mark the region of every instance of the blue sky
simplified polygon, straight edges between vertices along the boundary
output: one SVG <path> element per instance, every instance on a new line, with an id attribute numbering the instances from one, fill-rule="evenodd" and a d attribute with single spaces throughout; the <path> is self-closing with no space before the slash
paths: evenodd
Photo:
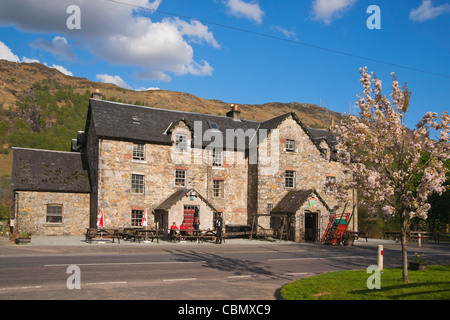
<path id="1" fill-rule="evenodd" d="M 153 88 L 191 93 L 200 97 L 241 104 L 257 104 L 269 102 L 294 102 L 315 103 L 339 112 L 354 112 L 352 106 L 360 89 L 358 68 L 366 66 L 384 81 L 385 94 L 390 94 L 391 72 L 395 72 L 400 83 L 407 82 L 412 94 L 412 100 L 407 119 L 408 126 L 412 128 L 427 111 L 443 112 L 449 109 L 450 73 L 450 0 L 367 1 L 362 0 L 166 0 L 2 0 L 0 4 L 0 59 L 21 62 L 40 62 L 74 76 L 83 77 L 93 81 L 112 82 L 122 87 L 137 90 Z M 373 15 L 366 11 L 371 4 L 380 8 L 380 29 L 369 29 L 366 21 Z M 79 8 L 79 13 L 72 8 L 73 4 Z"/>

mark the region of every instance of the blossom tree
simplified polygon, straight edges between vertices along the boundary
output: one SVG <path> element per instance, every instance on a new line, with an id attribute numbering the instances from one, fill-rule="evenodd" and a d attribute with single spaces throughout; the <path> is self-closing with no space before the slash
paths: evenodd
<path id="1" fill-rule="evenodd" d="M 347 115 L 334 129 L 339 137 L 336 147 L 338 158 L 344 165 L 345 171 L 353 176 L 350 182 L 343 182 L 337 188 L 343 201 L 351 188 L 358 188 L 361 195 L 360 203 L 365 204 L 372 214 L 394 215 L 399 218 L 401 229 L 403 280 L 409 283 L 407 263 L 407 233 L 410 223 L 410 219 L 416 216 L 425 219 L 430 208 L 429 196 L 434 193 L 440 194 L 445 191 L 446 171 L 448 170 L 444 165 L 444 161 L 450 158 L 449 135 L 450 116 L 445 111 L 440 117 L 434 112 L 427 112 L 412 131 L 405 126 L 405 117 L 409 106 L 411 94 L 406 85 L 401 87 L 392 72 L 392 92 L 389 98 L 382 94 L 382 82 L 365 68 L 360 70 L 361 77 L 360 81 L 364 89 L 363 94 L 358 94 L 356 104 L 360 109 L 359 116 Z"/>

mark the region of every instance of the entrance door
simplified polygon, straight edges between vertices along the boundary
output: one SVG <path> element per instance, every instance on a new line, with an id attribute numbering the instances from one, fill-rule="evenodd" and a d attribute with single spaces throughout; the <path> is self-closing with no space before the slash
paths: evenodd
<path id="1" fill-rule="evenodd" d="M 187 231 L 191 233 L 194 229 L 195 213 L 195 209 L 199 207 L 195 206 L 191 206 L 185 205 L 184 208 L 184 221 L 187 227 Z"/>
<path id="2" fill-rule="evenodd" d="M 313 213 L 309 211 L 305 211 L 305 241 L 318 241 L 318 236 L 319 238 L 318 231 L 318 213 Z"/>

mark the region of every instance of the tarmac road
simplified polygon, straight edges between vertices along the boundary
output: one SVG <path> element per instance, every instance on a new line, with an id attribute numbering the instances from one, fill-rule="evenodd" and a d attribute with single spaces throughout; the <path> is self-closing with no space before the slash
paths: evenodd
<path id="1" fill-rule="evenodd" d="M 56 238 L 41 239 L 35 238 L 32 245 L 0 245 L 0 300 L 20 299 L 91 300 L 138 300 L 142 299 L 157 300 L 272 300 L 278 298 L 277 291 L 287 282 L 324 272 L 354 269 L 365 269 L 370 265 L 377 264 L 377 244 L 384 244 L 384 267 L 401 266 L 400 244 L 391 241 L 370 239 L 357 241 L 353 247 L 334 246 L 312 243 L 273 242 L 256 240 L 232 239 L 221 245 L 209 243 L 169 243 L 129 244 L 95 243 L 89 245 L 79 242 L 59 241 L 60 246 L 50 242 Z M 450 264 L 450 245 L 429 243 L 419 250 L 412 243 L 409 250 L 411 257 L 415 251 L 425 253 L 428 264 Z M 68 271 L 68 266 L 78 266 L 77 272 Z M 80 289 L 68 288 L 79 283 Z"/>

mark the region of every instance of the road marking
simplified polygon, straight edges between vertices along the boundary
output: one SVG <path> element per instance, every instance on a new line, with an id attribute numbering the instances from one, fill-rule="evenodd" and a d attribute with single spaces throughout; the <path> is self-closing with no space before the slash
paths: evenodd
<path id="1" fill-rule="evenodd" d="M 119 284 L 125 284 L 128 282 L 124 281 L 120 281 L 122 282 L 104 282 L 88 283 L 83 284 L 85 285 L 104 285 Z"/>
<path id="2" fill-rule="evenodd" d="M 338 256 L 336 257 L 319 257 L 301 258 L 283 258 L 269 259 L 266 261 L 289 261 L 308 260 L 314 260 L 333 259 L 339 259 L 358 258 L 367 258 L 363 256 Z"/>
<path id="3" fill-rule="evenodd" d="M 284 273 L 284 275 L 290 275 L 294 276 L 299 275 L 305 275 L 309 273 L 303 272 L 299 273 Z"/>
<path id="4" fill-rule="evenodd" d="M 205 261 L 186 262 L 178 261 L 169 261 L 167 262 L 120 262 L 114 263 L 116 262 L 108 263 L 84 263 L 60 264 L 56 264 L 44 265 L 44 267 L 57 267 L 74 265 L 81 266 L 103 266 L 124 265 L 148 265 L 169 264 L 180 264 L 201 263 L 205 263 Z"/>
<path id="5" fill-rule="evenodd" d="M 9 290 L 16 290 L 33 289 L 38 289 L 42 287 L 40 286 L 29 286 L 25 287 L 20 287 L 4 288 L 0 288 L 0 290 L 4 291 Z"/>
<path id="6" fill-rule="evenodd" d="M 227 278 L 231 279 L 236 278 L 248 278 L 252 277 L 255 278 L 258 276 L 256 275 L 238 275 L 234 276 L 228 276 Z"/>
<path id="7" fill-rule="evenodd" d="M 187 278 L 183 279 L 165 279 L 162 281 L 167 282 L 183 281 L 194 281 L 198 279 L 195 278 Z"/>

